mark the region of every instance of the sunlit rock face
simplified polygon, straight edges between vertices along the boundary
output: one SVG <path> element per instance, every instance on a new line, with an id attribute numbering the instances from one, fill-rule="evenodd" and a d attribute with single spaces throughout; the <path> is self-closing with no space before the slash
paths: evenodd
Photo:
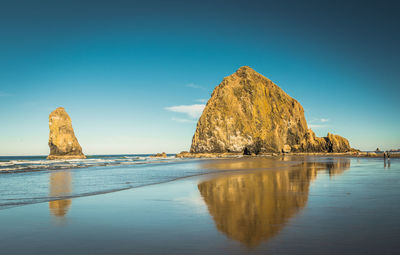
<path id="1" fill-rule="evenodd" d="M 198 184 L 198 189 L 206 204 L 211 215 L 215 222 L 217 229 L 229 237 L 251 247 L 269 239 L 279 233 L 284 227 L 287 222 L 306 206 L 310 184 L 317 176 L 318 171 L 326 170 L 332 175 L 340 173 L 350 167 L 350 159 L 342 159 L 325 162 L 312 162 L 302 161 L 292 164 L 295 160 L 284 161 L 252 159 L 247 161 L 235 162 L 235 160 L 225 160 L 206 163 L 207 169 L 234 170 L 248 169 L 235 174 L 221 175 Z"/>
<path id="2" fill-rule="evenodd" d="M 54 172 L 50 174 L 49 192 L 49 196 L 52 198 L 67 196 L 71 193 L 72 189 L 71 178 L 71 172 Z M 71 205 L 71 199 L 63 199 L 59 200 L 49 201 L 49 209 L 51 213 L 55 216 L 60 218 L 64 217 L 67 213 Z"/>
<path id="3" fill-rule="evenodd" d="M 287 152 L 291 151 L 300 152 L 345 152 L 351 149 L 348 143 L 343 143 L 339 136 L 320 138 L 315 138 L 312 131 L 308 129 L 303 108 L 298 101 L 292 98 L 270 80 L 247 66 L 243 66 L 233 74 L 225 78 L 214 90 L 197 124 L 197 128 L 193 137 L 190 152 L 195 153 L 209 153 L 238 152 L 248 154 L 256 154 L 266 152 Z"/>
<path id="4" fill-rule="evenodd" d="M 75 136 L 74 131 L 72 127 L 72 123 L 70 118 L 63 107 L 60 107 L 55 110 L 49 115 L 49 127 L 50 131 L 48 144 L 50 148 L 50 153 L 47 159 L 75 159 L 86 158 L 84 154 L 82 153 L 82 149 Z"/>

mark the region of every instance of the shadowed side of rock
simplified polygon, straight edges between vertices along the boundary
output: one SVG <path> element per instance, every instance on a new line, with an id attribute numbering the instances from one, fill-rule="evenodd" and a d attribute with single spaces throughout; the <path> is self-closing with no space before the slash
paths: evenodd
<path id="1" fill-rule="evenodd" d="M 55 110 L 49 115 L 49 127 L 50 131 L 48 144 L 50 149 L 50 153 L 47 159 L 79 159 L 86 158 L 82 151 L 82 149 L 75 136 L 74 131 L 72 127 L 72 123 L 70 118 L 63 107 L 60 107 Z"/>

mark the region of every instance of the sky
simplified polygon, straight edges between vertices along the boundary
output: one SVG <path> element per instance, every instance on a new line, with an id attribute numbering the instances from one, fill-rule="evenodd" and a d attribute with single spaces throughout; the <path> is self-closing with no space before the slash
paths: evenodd
<path id="1" fill-rule="evenodd" d="M 245 64 L 270 79 L 303 105 L 308 125 L 321 137 L 331 132 L 348 138 L 352 147 L 367 150 L 400 148 L 399 119 L 400 71 L 400 19 L 398 14 L 400 5 L 394 1 L 172 1 L 83 1 L 54 1 L 46 0 L 38 1 L 0 0 L 0 155 L 48 155 L 48 114 L 57 107 L 63 106 L 71 117 L 75 133 L 85 154 L 124 154 L 166 152 L 174 153 L 189 149 L 198 119 L 214 88 L 226 77 Z"/>

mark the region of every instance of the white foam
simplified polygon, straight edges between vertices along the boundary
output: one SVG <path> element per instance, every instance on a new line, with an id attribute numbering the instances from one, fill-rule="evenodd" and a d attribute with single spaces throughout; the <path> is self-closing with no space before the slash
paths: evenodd
<path id="1" fill-rule="evenodd" d="M 32 170 L 43 170 L 47 169 L 51 170 L 58 169 L 79 168 L 99 166 L 120 165 L 134 165 L 146 163 L 160 162 L 164 162 L 174 160 L 178 160 L 173 156 L 169 156 L 165 158 L 157 158 L 146 156 L 122 156 L 113 158 L 109 156 L 104 158 L 71 159 L 43 160 L 45 159 L 33 160 L 13 160 L 2 162 L 0 162 L 0 171 L 19 171 L 23 170 L 27 171 Z"/>

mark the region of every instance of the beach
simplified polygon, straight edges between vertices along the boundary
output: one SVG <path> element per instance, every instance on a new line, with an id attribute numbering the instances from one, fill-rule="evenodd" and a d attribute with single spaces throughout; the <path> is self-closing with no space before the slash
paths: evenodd
<path id="1" fill-rule="evenodd" d="M 380 159 L 325 157 L 282 157 L 278 159 L 262 158 L 191 160 L 149 165 L 121 166 L 117 172 L 113 167 L 96 167 L 50 170 L 35 185 L 42 185 L 48 191 L 45 202 L 32 200 L 24 205 L 2 207 L 0 211 L 0 249 L 6 254 L 75 254 L 223 254 L 391 254 L 400 248 L 398 241 L 400 225 L 397 219 L 400 212 L 399 198 L 400 166 L 398 159 L 392 159 L 389 166 Z M 95 191 L 87 193 L 73 190 L 85 185 L 76 178 L 84 178 L 87 186 L 93 185 L 88 181 L 91 173 L 99 176 L 94 185 L 108 179 L 114 189 L 121 187 L 120 191 Z M 125 187 L 119 182 L 102 175 L 102 171 L 113 173 L 114 179 L 137 178 L 145 173 L 151 177 L 147 184 Z M 0 175 L 3 180 L 12 178 L 13 173 Z M 2 204 L 7 191 L 2 189 Z M 19 173 L 19 175 L 31 175 L 38 172 Z M 24 196 L 34 197 L 33 192 Z M 136 172 L 131 177 L 128 172 Z M 28 188 L 20 192 L 29 192 Z"/>

